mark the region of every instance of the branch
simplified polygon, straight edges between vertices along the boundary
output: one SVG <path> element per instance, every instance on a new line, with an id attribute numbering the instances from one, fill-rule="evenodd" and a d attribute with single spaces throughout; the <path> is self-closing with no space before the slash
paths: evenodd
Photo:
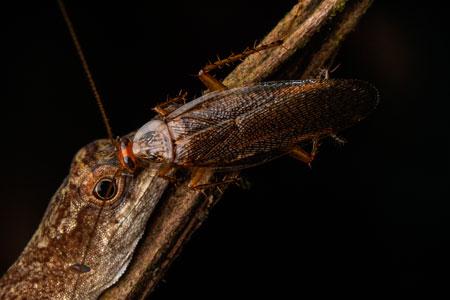
<path id="1" fill-rule="evenodd" d="M 284 45 L 250 56 L 242 63 L 224 80 L 224 84 L 229 87 L 242 86 L 249 83 L 270 80 L 308 78 L 317 76 L 322 68 L 329 67 L 342 41 L 352 31 L 373 0 L 326 0 L 320 1 L 304 0 L 295 5 L 292 9 L 263 40 L 260 44 L 267 44 L 283 38 Z M 102 295 L 100 299 L 121 299 L 126 298 L 143 299 L 151 293 L 182 249 L 183 246 L 203 221 L 222 195 L 221 190 L 214 188 L 201 192 L 187 188 L 188 179 L 182 184 L 168 191 L 160 201 L 160 205 L 151 217 L 144 236 L 127 271 L 117 283 Z M 211 170 L 206 173 L 200 183 L 214 182 L 237 176 L 238 172 L 217 176 Z"/>

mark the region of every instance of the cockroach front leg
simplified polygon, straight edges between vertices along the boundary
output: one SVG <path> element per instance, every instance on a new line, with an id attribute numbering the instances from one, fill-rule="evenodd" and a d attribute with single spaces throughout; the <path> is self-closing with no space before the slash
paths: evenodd
<path id="1" fill-rule="evenodd" d="M 218 187 L 225 184 L 235 183 L 239 183 L 239 178 L 232 178 L 223 180 L 219 182 L 207 183 L 201 183 L 202 179 L 207 171 L 207 169 L 205 168 L 196 168 L 192 173 L 190 181 L 188 184 L 188 187 L 194 190 L 203 190 L 207 188 L 214 187 Z"/>
<path id="2" fill-rule="evenodd" d="M 244 59 L 250 55 L 273 47 L 278 46 L 282 44 L 282 40 L 277 40 L 277 41 L 267 44 L 256 47 L 248 48 L 239 54 L 233 54 L 228 57 L 224 59 L 219 59 L 216 61 L 207 65 L 202 69 L 200 71 L 198 75 L 199 78 L 209 91 L 218 91 L 227 89 L 227 87 L 220 81 L 210 74 L 210 72 L 216 69 L 219 69 L 225 66 L 228 66 L 236 62 L 240 61 Z"/>
<path id="3" fill-rule="evenodd" d="M 153 108 L 154 111 L 158 113 L 161 117 L 165 117 L 183 104 L 187 103 L 186 102 L 187 92 L 180 90 L 179 94 L 175 97 L 171 98 L 160 104 L 159 104 Z"/>
<path id="4" fill-rule="evenodd" d="M 170 175 L 171 171 L 173 170 L 173 166 L 169 164 L 164 164 L 159 170 L 157 174 L 157 176 L 162 178 L 170 182 L 170 183 L 177 184 L 178 182 L 177 178 L 174 177 Z"/>

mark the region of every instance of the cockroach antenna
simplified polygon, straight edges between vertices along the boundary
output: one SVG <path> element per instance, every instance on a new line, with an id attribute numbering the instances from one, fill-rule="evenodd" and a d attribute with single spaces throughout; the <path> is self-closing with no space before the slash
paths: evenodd
<path id="1" fill-rule="evenodd" d="M 108 137 L 115 146 L 115 142 L 109 120 L 106 113 L 103 102 L 94 80 L 82 48 L 75 31 L 64 4 L 62 0 L 57 0 L 60 9 L 65 22 L 67 26 L 74 45 L 82 65 L 84 71 L 89 83 L 89 85 L 93 94 L 103 119 L 104 124 L 107 131 Z"/>
<path id="2" fill-rule="evenodd" d="M 103 122 L 107 131 L 108 137 L 110 139 L 111 143 L 116 149 L 117 158 L 120 166 L 118 173 L 134 173 L 137 167 L 135 158 L 132 151 L 132 142 L 127 138 L 120 138 L 114 139 L 111 127 L 104 106 L 103 101 L 99 93 L 88 64 L 73 25 L 70 19 L 64 4 L 62 0 L 57 0 L 59 6 L 63 17 L 71 36 L 84 71 L 97 104 L 102 116 Z M 108 194 L 110 191 L 108 188 Z"/>
<path id="3" fill-rule="evenodd" d="M 112 130 L 103 103 L 103 101 L 99 93 L 83 51 L 72 23 L 62 0 L 57 0 L 61 12 L 70 34 L 72 40 L 86 76 L 100 112 L 109 138 L 113 146 L 117 148 L 119 144 L 113 137 Z M 85 264 L 88 252 L 90 251 L 94 234 L 104 207 L 104 201 L 102 204 L 98 212 L 88 241 L 80 262 L 77 262 L 71 265 L 71 269 L 78 273 L 78 275 L 70 299 L 74 299 L 76 291 L 79 285 L 80 275 L 91 271 L 91 268 Z M 114 188 L 114 184 L 109 184 L 107 188 L 106 195 L 110 195 Z M 119 168 L 113 177 L 113 181 L 107 181 L 112 183 L 119 174 L 121 169 Z"/>

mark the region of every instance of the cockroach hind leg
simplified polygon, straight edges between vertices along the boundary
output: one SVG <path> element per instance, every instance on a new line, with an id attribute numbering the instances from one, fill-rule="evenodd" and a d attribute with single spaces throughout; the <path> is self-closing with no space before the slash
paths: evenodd
<path id="1" fill-rule="evenodd" d="M 320 145 L 320 139 L 318 138 L 314 138 L 316 139 L 313 139 L 312 143 L 312 147 L 311 154 L 310 154 L 313 161 L 315 159 L 318 153 Z"/>
<path id="2" fill-rule="evenodd" d="M 277 41 L 270 43 L 245 49 L 244 51 L 238 54 L 232 54 L 226 58 L 222 59 L 218 58 L 215 62 L 209 63 L 203 68 L 199 71 L 198 76 L 200 80 L 206 87 L 210 91 L 215 91 L 224 90 L 228 88 L 220 81 L 210 74 L 211 71 L 222 68 L 222 67 L 231 65 L 232 64 L 241 61 L 250 55 L 270 48 L 282 45 L 283 41 L 278 39 Z"/>
<path id="3" fill-rule="evenodd" d="M 202 188 L 205 184 L 201 184 L 200 182 L 201 182 L 206 172 L 207 171 L 203 168 L 197 168 L 192 171 L 189 183 L 188 182 L 188 187 L 194 190 L 201 190 Z"/>
<path id="4" fill-rule="evenodd" d="M 290 152 L 289 155 L 294 158 L 306 164 L 311 168 L 312 168 L 312 162 L 315 158 L 317 156 L 319 144 L 318 140 L 313 140 L 313 144 L 312 149 L 310 154 L 299 146 L 295 146 Z"/>
<path id="5" fill-rule="evenodd" d="M 331 69 L 326 67 L 320 68 L 319 69 L 317 74 L 317 78 L 323 80 L 327 80 L 331 78 L 331 74 L 335 72 L 340 66 L 340 64 L 337 65 Z"/>
<path id="6" fill-rule="evenodd" d="M 222 59 L 218 58 L 215 62 L 207 64 L 202 70 L 205 72 L 209 72 L 214 70 L 219 69 L 225 66 L 228 66 L 236 62 L 241 61 L 250 55 L 258 52 L 266 50 L 270 48 L 275 47 L 282 45 L 283 41 L 282 39 L 269 43 L 258 46 L 255 46 L 247 48 L 240 53 L 236 54 L 233 53 L 226 58 Z"/>
<path id="7" fill-rule="evenodd" d="M 324 80 L 330 79 L 331 76 L 330 75 L 336 71 L 340 66 L 340 64 L 338 64 L 334 65 L 334 63 L 336 58 L 337 52 L 335 52 L 335 54 L 330 57 L 325 65 L 318 69 L 317 78 L 320 79 L 326 79 Z"/>
<path id="8" fill-rule="evenodd" d="M 218 91 L 227 89 L 227 87 L 220 81 L 206 71 L 207 70 L 201 69 L 198 75 L 199 80 L 203 83 L 208 90 L 209 91 Z"/>
<path id="9" fill-rule="evenodd" d="M 320 80 L 325 80 L 330 79 L 330 73 L 329 69 L 325 68 L 321 68 L 318 70 L 317 77 Z"/>

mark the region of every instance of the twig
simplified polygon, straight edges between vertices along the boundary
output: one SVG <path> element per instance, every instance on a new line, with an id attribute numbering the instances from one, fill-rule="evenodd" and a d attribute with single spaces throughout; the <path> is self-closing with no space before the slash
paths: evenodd
<path id="1" fill-rule="evenodd" d="M 295 5 L 292 9 L 265 38 L 260 44 L 266 44 L 279 39 L 284 39 L 283 45 L 249 57 L 234 70 L 224 81 L 225 85 L 229 87 L 241 86 L 247 83 L 279 79 L 287 79 L 310 78 L 316 76 L 321 68 L 328 67 L 338 48 L 348 33 L 352 31 L 371 4 L 373 0 L 326 0 L 320 1 L 304 0 Z M 143 299 L 152 292 L 191 235 L 201 224 L 222 194 L 219 189 L 212 189 L 202 192 L 189 189 L 186 181 L 175 189 L 167 192 L 159 208 L 150 219 L 147 230 L 140 245 L 136 251 L 132 261 L 127 271 L 117 284 L 108 290 L 102 295 L 101 299 Z M 204 176 L 202 183 L 223 180 L 238 174 L 235 172 L 218 178 L 211 171 Z"/>

